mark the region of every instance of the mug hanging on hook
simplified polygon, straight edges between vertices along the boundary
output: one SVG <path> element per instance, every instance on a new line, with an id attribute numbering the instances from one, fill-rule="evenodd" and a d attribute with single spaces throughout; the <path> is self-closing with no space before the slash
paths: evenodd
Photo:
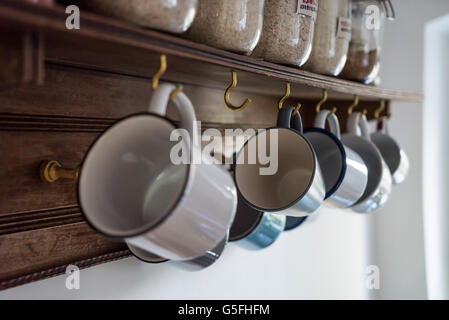
<path id="1" fill-rule="evenodd" d="M 378 131 L 372 134 L 371 135 L 372 142 L 377 146 L 389 168 L 392 176 L 393 184 L 396 185 L 401 184 L 405 179 L 408 173 L 409 169 L 409 160 L 406 154 L 399 145 L 396 140 L 391 137 L 389 127 L 389 115 L 382 118 L 383 119 L 378 118 L 379 125 L 378 126 Z"/>

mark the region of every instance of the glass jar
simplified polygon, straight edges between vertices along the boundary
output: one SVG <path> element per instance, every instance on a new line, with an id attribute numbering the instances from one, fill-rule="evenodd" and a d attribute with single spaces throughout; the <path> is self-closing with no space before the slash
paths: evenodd
<path id="1" fill-rule="evenodd" d="M 250 54 L 256 46 L 259 40 L 262 29 L 264 0 L 199 0 L 198 12 L 194 22 L 188 32 L 187 37 L 191 40 L 219 48 L 239 53 Z"/>
<path id="2" fill-rule="evenodd" d="M 146 27 L 174 33 L 180 33 L 184 32 L 189 28 L 193 21 L 196 13 L 198 0 L 131 0 L 123 1 L 101 0 L 71 0 L 70 4 L 78 4 L 83 8 L 111 16 L 133 23 Z"/>
<path id="3" fill-rule="evenodd" d="M 351 39 L 350 0 L 319 0 L 317 17 L 315 25 L 315 29 L 311 55 L 304 67 L 304 69 L 317 73 L 336 76 L 342 71 L 346 61 L 350 38 Z"/>
<path id="4" fill-rule="evenodd" d="M 376 78 L 379 72 L 380 64 L 380 54 L 386 17 L 394 19 L 394 10 L 390 1 L 378 0 L 352 0 L 352 35 L 349 47 L 348 56 L 345 67 L 340 75 L 343 78 L 362 82 L 366 84 L 372 83 Z M 389 5 L 390 10 L 389 11 L 387 5 Z"/>
<path id="5" fill-rule="evenodd" d="M 297 66 L 302 66 L 309 58 L 312 47 L 313 34 L 318 4 L 318 0 L 265 0 L 264 16 L 263 21 L 263 28 L 260 41 L 252 55 L 272 62 Z"/>

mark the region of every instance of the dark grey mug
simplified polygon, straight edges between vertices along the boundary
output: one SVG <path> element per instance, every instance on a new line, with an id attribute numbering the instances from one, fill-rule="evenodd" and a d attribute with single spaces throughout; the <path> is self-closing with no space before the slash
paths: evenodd
<path id="1" fill-rule="evenodd" d="M 390 172 L 380 152 L 373 142 L 370 140 L 370 136 L 368 122 L 365 115 L 359 112 L 355 112 L 350 115 L 347 121 L 347 127 L 348 133 L 342 136 L 343 143 L 358 153 L 362 158 L 368 169 L 368 181 L 367 186 L 363 195 L 352 208 L 355 212 L 362 213 L 371 212 L 378 209 L 388 201 L 391 192 L 392 180 Z M 360 130 L 362 135 L 359 134 Z"/>
<path id="2" fill-rule="evenodd" d="M 378 126 L 379 130 L 371 135 L 371 139 L 373 143 L 377 146 L 390 170 L 392 177 L 393 184 L 397 185 L 403 182 L 408 174 L 409 168 L 409 162 L 408 158 L 406 154 L 401 148 L 397 142 L 391 136 L 389 130 L 389 123 L 387 119 L 384 118 L 379 121 Z"/>

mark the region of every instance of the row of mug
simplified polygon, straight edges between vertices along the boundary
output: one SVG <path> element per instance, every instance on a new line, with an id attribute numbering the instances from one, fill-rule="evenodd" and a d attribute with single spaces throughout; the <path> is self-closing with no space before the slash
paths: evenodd
<path id="1" fill-rule="evenodd" d="M 203 162 L 196 164 L 173 164 L 170 154 L 177 141 L 170 141 L 171 133 L 178 127 L 164 115 L 176 85 L 164 83 L 155 90 L 150 101 L 149 112 L 133 115 L 120 120 L 108 129 L 92 144 L 82 163 L 78 186 L 78 199 L 85 218 L 94 229 L 113 240 L 125 241 L 133 254 L 147 262 L 170 262 L 185 268 L 197 270 L 212 264 L 220 255 L 228 241 L 234 241 L 250 249 L 260 249 L 268 246 L 275 241 L 282 231 L 294 228 L 321 205 L 325 199 L 341 207 L 352 207 L 358 212 L 374 210 L 385 202 L 391 189 L 392 179 L 380 152 L 391 152 L 387 144 L 379 149 L 371 142 L 368 127 L 364 116 L 354 112 L 348 122 L 350 133 L 340 138 L 337 119 L 324 111 L 317 116 L 316 129 L 302 131 L 301 120 L 298 113 L 292 117 L 293 108 L 285 107 L 280 110 L 277 127 L 268 129 L 249 139 L 261 139 L 260 134 L 269 135 L 275 131 L 278 136 L 278 170 L 274 175 L 262 176 L 257 173 L 263 164 L 248 164 L 238 161 L 248 151 L 245 145 L 237 155 L 233 170 L 234 177 L 222 166 Z M 194 108 L 191 102 L 183 92 L 179 92 L 172 100 L 180 116 L 183 141 L 190 141 L 188 148 L 192 154 L 202 152 Z M 392 175 L 400 182 L 406 162 L 405 154 L 401 151 L 401 173 Z M 329 121 L 330 131 L 324 129 L 325 120 Z M 378 133 L 389 138 L 388 134 Z"/>
<path id="2" fill-rule="evenodd" d="M 236 185 L 241 196 L 249 205 L 262 211 L 275 212 L 297 217 L 306 216 L 316 211 L 326 199 L 327 204 L 340 208 L 350 208 L 357 213 L 366 213 L 379 209 L 388 200 L 393 184 L 399 184 L 405 179 L 409 166 L 408 158 L 388 132 L 388 122 L 384 119 L 382 123 L 383 130 L 371 134 L 366 116 L 358 112 L 351 113 L 347 121 L 347 134 L 341 135 L 337 116 L 329 110 L 322 110 L 316 116 L 314 128 L 303 130 L 299 113 L 292 115 L 294 107 L 284 107 L 279 111 L 277 126 L 257 134 L 248 140 L 236 158 L 235 172 L 234 176 Z M 271 134 L 277 135 L 278 164 L 279 170 L 273 175 L 261 175 L 258 170 L 264 166 L 261 162 L 256 165 L 248 164 L 243 160 L 248 158 L 252 146 L 267 145 Z M 327 122 L 329 130 L 325 129 Z"/>

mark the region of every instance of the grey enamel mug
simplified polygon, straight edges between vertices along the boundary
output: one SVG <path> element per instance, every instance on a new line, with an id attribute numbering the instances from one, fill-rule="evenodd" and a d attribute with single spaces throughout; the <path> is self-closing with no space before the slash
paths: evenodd
<path id="1" fill-rule="evenodd" d="M 379 121 L 378 126 L 379 130 L 371 135 L 371 139 L 373 143 L 377 146 L 390 170 L 392 176 L 392 180 L 394 185 L 398 185 L 404 181 L 408 173 L 409 169 L 409 162 L 408 158 L 406 154 L 401 148 L 397 142 L 391 137 L 389 129 L 389 122 L 385 117 Z"/>
<path id="2" fill-rule="evenodd" d="M 324 183 L 316 156 L 310 143 L 303 135 L 299 113 L 296 113 L 296 128 L 290 128 L 291 117 L 294 107 L 285 107 L 279 110 L 277 127 L 261 131 L 249 139 L 237 155 L 235 164 L 234 177 L 237 189 L 242 198 L 249 205 L 260 212 L 271 212 L 284 215 L 301 217 L 309 215 L 318 209 L 324 200 L 325 192 Z M 272 162 L 266 163 L 261 155 L 266 155 L 270 154 Z"/>
<path id="3" fill-rule="evenodd" d="M 362 196 L 352 208 L 355 212 L 362 213 L 367 213 L 377 210 L 387 202 L 391 192 L 392 184 L 392 180 L 390 172 L 380 152 L 375 145 L 370 139 L 370 135 L 368 123 L 366 116 L 359 112 L 354 112 L 348 117 L 347 124 L 347 129 L 348 133 L 342 136 L 343 143 L 359 154 L 362 158 L 368 170 L 368 179 L 367 186 Z M 361 130 L 361 136 L 359 133 Z"/>
<path id="4" fill-rule="evenodd" d="M 235 218 L 230 230 L 229 241 L 249 250 L 258 250 L 266 248 L 272 245 L 279 237 L 285 228 L 286 220 L 287 216 L 272 213 L 259 211 L 251 207 L 239 197 L 237 210 Z"/>
<path id="5" fill-rule="evenodd" d="M 304 130 L 304 135 L 311 143 L 317 156 L 318 161 L 324 178 L 326 190 L 326 202 L 340 208 L 347 208 L 352 206 L 361 198 L 366 188 L 368 179 L 368 170 L 362 158 L 353 150 L 342 143 L 339 122 L 337 116 L 328 110 L 322 110 L 317 115 L 315 119 L 314 128 Z M 330 130 L 325 129 L 327 121 Z"/>

